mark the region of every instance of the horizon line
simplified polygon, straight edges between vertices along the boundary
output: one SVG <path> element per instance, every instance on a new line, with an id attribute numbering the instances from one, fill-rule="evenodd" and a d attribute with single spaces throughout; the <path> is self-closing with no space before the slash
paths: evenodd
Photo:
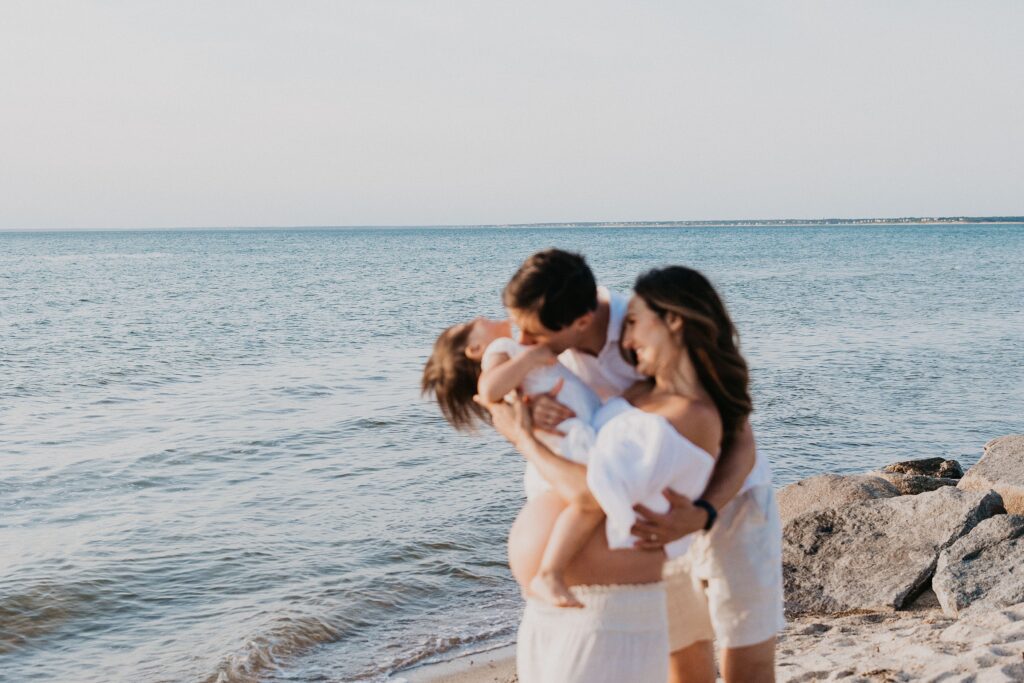
<path id="1" fill-rule="evenodd" d="M 0 232 L 113 232 L 179 231 L 346 230 L 373 229 L 429 229 L 518 228 L 625 227 L 709 227 L 720 225 L 734 227 L 755 226 L 846 225 L 914 225 L 971 223 L 1002 224 L 1024 223 L 1024 215 L 994 215 L 990 216 L 921 216 L 834 218 L 793 218 L 777 219 L 763 218 L 741 219 L 655 220 L 544 221 L 538 222 L 429 224 L 266 225 L 262 226 L 233 225 L 213 226 L 123 227 L 48 227 L 0 228 Z"/>

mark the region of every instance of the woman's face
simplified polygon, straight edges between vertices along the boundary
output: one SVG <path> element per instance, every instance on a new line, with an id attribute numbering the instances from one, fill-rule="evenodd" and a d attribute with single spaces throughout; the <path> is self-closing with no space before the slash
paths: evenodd
<path id="1" fill-rule="evenodd" d="M 641 297 L 634 295 L 629 303 L 623 329 L 622 347 L 633 353 L 637 361 L 637 372 L 650 377 L 655 376 L 660 370 L 677 362 L 681 348 L 678 338 L 678 331 L 674 332 L 664 320 L 648 306 Z"/>

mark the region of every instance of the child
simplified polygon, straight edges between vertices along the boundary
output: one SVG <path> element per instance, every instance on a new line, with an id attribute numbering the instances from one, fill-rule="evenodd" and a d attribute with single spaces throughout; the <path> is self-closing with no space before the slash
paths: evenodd
<path id="1" fill-rule="evenodd" d="M 499 401 L 520 387 L 529 395 L 551 391 L 561 382 L 558 400 L 575 412 L 576 416 L 561 423 L 557 428 L 570 439 L 580 427 L 588 427 L 601 402 L 597 395 L 557 359 L 547 347 L 541 345 L 525 346 L 512 340 L 510 322 L 481 318 L 446 329 L 438 338 L 424 370 L 422 388 L 424 393 L 433 393 L 445 418 L 457 429 L 472 429 L 476 420 L 488 421 L 489 413 L 472 399 L 477 393 L 489 401 Z M 536 596 L 554 605 L 565 607 L 583 607 L 564 583 L 564 570 L 604 518 L 603 512 L 592 512 L 571 504 L 559 515 L 546 547 L 538 573 L 529 588 Z M 528 499 L 550 488 L 528 462 L 525 478 Z M 563 435 L 541 434 L 540 439 L 556 453 L 562 454 Z"/>

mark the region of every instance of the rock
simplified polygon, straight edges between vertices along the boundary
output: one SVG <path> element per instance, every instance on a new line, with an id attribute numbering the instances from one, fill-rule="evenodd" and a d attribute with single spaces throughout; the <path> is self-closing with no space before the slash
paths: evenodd
<path id="1" fill-rule="evenodd" d="M 876 476 L 868 475 L 844 475 L 824 474 L 810 477 L 785 487 L 776 493 L 781 518 L 784 522 L 806 512 L 837 507 L 849 503 L 897 496 L 900 492 L 892 484 Z"/>
<path id="2" fill-rule="evenodd" d="M 915 495 L 925 492 L 932 491 L 945 486 L 957 486 L 959 479 L 912 474 L 895 473 L 883 471 L 871 473 L 872 475 L 884 479 L 895 486 L 900 495 Z"/>
<path id="3" fill-rule="evenodd" d="M 958 485 L 961 490 L 971 491 L 995 490 L 1002 496 L 1007 512 L 1016 515 L 1024 514 L 1024 435 L 1011 435 L 994 439 L 985 445 L 983 456 L 977 464 L 969 469 Z"/>
<path id="4" fill-rule="evenodd" d="M 999 494 L 962 491 L 953 487 L 944 487 L 932 492 L 851 503 L 835 508 L 807 512 L 788 521 L 784 526 L 783 563 L 787 612 L 792 615 L 834 613 L 852 610 L 890 611 L 903 608 L 925 589 L 934 571 L 939 553 L 982 521 L 1003 511 Z"/>
<path id="5" fill-rule="evenodd" d="M 969 533 L 941 552 L 933 580 L 933 587 L 944 612 L 948 617 L 957 617 L 968 607 L 991 609 L 1001 609 L 1024 601 L 1024 515 L 1000 515 L 983 521 Z"/>
<path id="6" fill-rule="evenodd" d="M 919 475 L 943 478 L 958 479 L 962 477 L 964 473 L 962 468 L 958 461 L 936 457 L 906 461 L 890 464 L 883 468 L 883 472 L 898 474 Z"/>

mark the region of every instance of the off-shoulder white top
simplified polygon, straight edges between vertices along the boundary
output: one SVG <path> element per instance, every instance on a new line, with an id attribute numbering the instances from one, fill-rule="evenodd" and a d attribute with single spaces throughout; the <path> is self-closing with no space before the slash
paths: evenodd
<path id="1" fill-rule="evenodd" d="M 629 532 L 637 518 L 632 506 L 639 503 L 661 514 L 670 508 L 662 492 L 666 487 L 694 499 L 702 494 L 711 476 L 715 461 L 714 457 L 679 433 L 664 416 L 638 409 L 622 398 L 613 398 L 603 405 L 590 425 L 574 425 L 563 441 L 562 448 L 564 457 L 587 464 L 588 487 L 606 515 L 606 536 L 610 548 L 632 548 L 636 538 Z M 665 545 L 666 553 L 670 559 L 682 555 L 692 540 L 688 536 Z"/>

